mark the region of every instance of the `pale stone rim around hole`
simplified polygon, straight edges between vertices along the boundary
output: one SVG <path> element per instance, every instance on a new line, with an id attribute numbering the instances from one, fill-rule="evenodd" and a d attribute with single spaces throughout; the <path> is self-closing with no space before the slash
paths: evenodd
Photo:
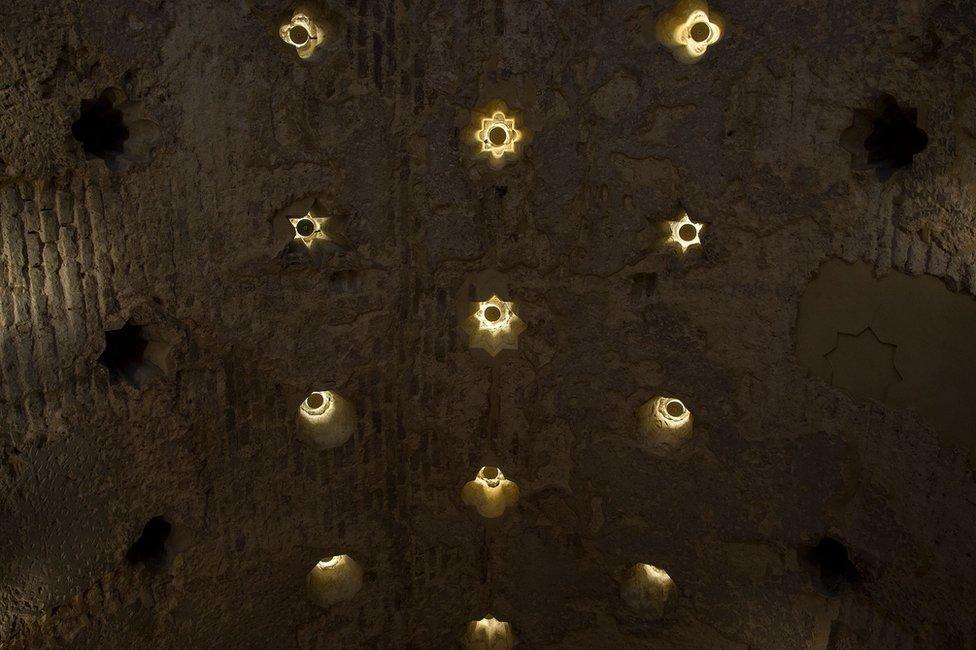
<path id="1" fill-rule="evenodd" d="M 306 404 L 308 408 L 314 410 L 320 409 L 326 404 L 326 396 L 320 392 L 314 392 L 306 398 Z"/>
<path id="2" fill-rule="evenodd" d="M 665 406 L 665 410 L 670 417 L 681 417 L 686 414 L 687 410 L 681 401 L 676 399 L 670 399 Z"/>

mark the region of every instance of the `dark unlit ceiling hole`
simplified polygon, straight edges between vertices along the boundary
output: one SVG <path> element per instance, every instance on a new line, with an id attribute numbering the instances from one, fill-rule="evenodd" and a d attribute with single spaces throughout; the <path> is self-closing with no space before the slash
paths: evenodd
<path id="1" fill-rule="evenodd" d="M 159 368 L 145 358 L 146 351 L 150 341 L 144 336 L 142 326 L 128 322 L 121 329 L 105 331 L 105 348 L 98 361 L 109 370 L 110 381 L 117 382 L 123 380 L 136 387 L 140 387 L 159 372 Z"/>
<path id="2" fill-rule="evenodd" d="M 132 565 L 142 564 L 151 570 L 157 571 L 164 568 L 168 558 L 166 544 L 172 530 L 172 525 L 163 516 L 154 516 L 146 523 L 140 536 L 129 548 L 126 555 L 127 561 Z"/>
<path id="3" fill-rule="evenodd" d="M 113 100 L 113 94 L 109 89 L 101 93 L 97 98 L 81 101 L 80 117 L 72 126 L 72 136 L 82 144 L 85 152 L 88 156 L 103 159 L 111 168 L 116 157 L 124 152 L 124 145 L 129 136 L 129 129 L 125 123 L 123 114 Z"/>
<path id="4" fill-rule="evenodd" d="M 810 570 L 812 582 L 817 590 L 827 596 L 832 597 L 840 595 L 844 590 L 860 581 L 860 574 L 850 559 L 848 550 L 844 544 L 837 540 L 829 537 L 824 537 L 815 545 L 801 548 L 799 552 L 800 559 Z"/>
<path id="5" fill-rule="evenodd" d="M 928 135 L 917 126 L 917 109 L 902 106 L 890 95 L 884 94 L 879 97 L 872 108 L 855 110 L 852 125 L 842 134 L 841 143 L 852 155 L 852 167 L 858 170 L 873 169 L 881 182 L 887 181 L 896 170 L 912 165 L 915 156 L 927 147 Z"/>

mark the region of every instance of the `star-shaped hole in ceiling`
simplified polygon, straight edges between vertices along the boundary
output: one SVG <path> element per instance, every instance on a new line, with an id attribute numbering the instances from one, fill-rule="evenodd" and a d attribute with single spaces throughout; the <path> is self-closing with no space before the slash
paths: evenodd
<path id="1" fill-rule="evenodd" d="M 884 401 L 891 386 L 899 382 L 902 378 L 895 365 L 896 345 L 880 340 L 869 326 L 857 334 L 838 332 L 835 347 L 824 355 L 831 368 L 831 384 L 857 396 Z"/>
<path id="2" fill-rule="evenodd" d="M 912 166 L 915 156 L 924 151 L 928 143 L 928 134 L 918 126 L 918 112 L 916 108 L 903 105 L 890 95 L 882 94 L 871 108 L 854 110 L 852 125 L 844 131 L 841 137 L 841 145 L 851 153 L 852 167 L 856 170 L 873 169 L 879 181 L 885 182 L 899 169 Z"/>
<path id="3" fill-rule="evenodd" d="M 487 301 L 471 303 L 471 312 L 467 319 L 462 323 L 462 327 L 468 335 L 470 349 L 481 348 L 493 356 L 506 349 L 517 349 L 519 336 L 526 328 L 525 323 L 515 314 L 514 303 L 501 300 L 497 295 L 493 294 Z"/>
<path id="4" fill-rule="evenodd" d="M 303 217 L 299 218 L 290 218 L 289 220 L 295 231 L 295 240 L 300 240 L 307 248 L 311 248 L 314 242 L 321 240 L 329 240 L 324 230 L 324 225 L 328 221 L 328 217 L 316 217 L 310 212 Z"/>
<path id="5" fill-rule="evenodd" d="M 669 48 L 678 60 L 685 63 L 695 63 L 703 57 L 709 47 L 721 39 L 725 30 L 724 21 L 717 13 L 709 11 L 707 4 L 703 1 L 691 2 L 685 0 L 677 2 L 674 6 L 659 17 L 657 25 L 658 37 L 662 44 Z"/>
<path id="6" fill-rule="evenodd" d="M 680 220 L 668 222 L 669 232 L 668 243 L 680 249 L 681 254 L 686 253 L 689 248 L 702 245 L 701 238 L 701 232 L 704 227 L 704 224 L 692 221 L 687 212 L 683 212 Z"/>
<path id="7" fill-rule="evenodd" d="M 481 145 L 481 151 L 490 155 L 494 158 L 501 158 L 506 154 L 515 153 L 517 144 L 521 139 L 522 135 L 515 125 L 515 119 L 507 117 L 503 111 L 495 111 L 490 118 L 481 118 L 481 126 L 477 135 Z"/>
<path id="8" fill-rule="evenodd" d="M 311 17 L 303 13 L 296 13 L 289 22 L 280 26 L 279 31 L 280 38 L 286 43 L 295 48 L 300 58 L 305 59 L 311 58 L 319 46 L 323 44 L 325 36 L 325 31 L 324 27 L 315 22 Z"/>

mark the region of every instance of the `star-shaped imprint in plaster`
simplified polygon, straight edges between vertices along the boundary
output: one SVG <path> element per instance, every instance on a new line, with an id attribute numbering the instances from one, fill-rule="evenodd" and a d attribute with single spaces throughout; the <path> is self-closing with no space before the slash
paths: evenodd
<path id="1" fill-rule="evenodd" d="M 831 368 L 831 383 L 855 395 L 882 401 L 886 398 L 890 387 L 902 380 L 895 364 L 897 346 L 880 340 L 869 326 L 855 335 L 839 332 L 833 349 L 824 355 Z"/>

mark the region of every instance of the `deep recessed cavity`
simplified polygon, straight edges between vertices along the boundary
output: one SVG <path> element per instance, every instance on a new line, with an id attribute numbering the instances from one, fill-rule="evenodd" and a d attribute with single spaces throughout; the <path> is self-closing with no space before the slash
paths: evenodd
<path id="1" fill-rule="evenodd" d="M 685 414 L 685 408 L 683 404 L 678 400 L 669 400 L 666 405 L 666 410 L 669 415 L 673 417 L 679 417 Z"/>
<path id="2" fill-rule="evenodd" d="M 503 126 L 497 125 L 490 128 L 488 132 L 488 136 L 489 142 L 493 145 L 503 145 L 508 141 L 509 135 L 507 129 Z"/>
<path id="3" fill-rule="evenodd" d="M 319 392 L 314 392 L 307 398 L 306 402 L 309 408 L 316 410 L 322 407 L 325 403 L 325 398 L 323 394 Z"/>
<path id="4" fill-rule="evenodd" d="M 123 114 L 116 104 L 116 95 L 110 90 L 105 91 L 95 99 L 83 100 L 80 106 L 80 116 L 72 125 L 72 136 L 82 144 L 86 156 L 104 159 L 108 164 L 125 151 L 125 143 L 129 136 L 129 128 L 125 123 Z"/>
<path id="5" fill-rule="evenodd" d="M 911 166 L 915 157 L 927 147 L 928 139 L 926 132 L 917 126 L 917 109 L 901 105 L 890 95 L 885 94 L 880 96 L 872 108 L 855 110 L 852 125 L 842 134 L 841 143 L 852 155 L 852 167 L 856 170 L 874 170 L 877 178 L 883 182 L 889 179 L 897 170 Z"/>
<path id="6" fill-rule="evenodd" d="M 463 502 L 475 508 L 482 517 L 493 518 L 501 516 L 507 507 L 514 505 L 519 499 L 519 489 L 514 482 L 506 478 L 504 474 L 499 468 L 491 466 L 484 466 L 477 473 L 474 480 L 468 482 L 464 485 L 461 495 Z"/>
<path id="7" fill-rule="evenodd" d="M 482 620 L 472 621 L 467 625 L 464 638 L 465 645 L 468 650 L 510 650 L 514 648 L 517 640 L 509 623 L 496 619 L 489 613 Z"/>
<path id="8" fill-rule="evenodd" d="M 501 311 L 497 306 L 491 305 L 486 308 L 484 312 L 485 319 L 490 322 L 494 322 L 498 321 L 501 317 Z"/>
<path id="9" fill-rule="evenodd" d="M 129 99 L 123 91 L 113 86 L 105 90 L 95 98 L 81 101 L 78 117 L 71 126 L 72 136 L 81 144 L 86 159 L 101 159 L 109 169 L 115 172 L 122 172 L 134 165 L 149 162 L 152 149 L 159 137 L 159 127 L 146 113 L 141 102 Z"/>
<path id="10" fill-rule="evenodd" d="M 167 561 L 167 543 L 173 526 L 163 516 L 154 516 L 146 523 L 139 538 L 130 546 L 126 554 L 126 559 L 132 565 L 141 564 L 154 571 L 162 569 Z"/>
<path id="11" fill-rule="evenodd" d="M 708 40 L 711 34 L 711 30 L 708 24 L 704 22 L 697 22 L 691 27 L 690 34 L 693 40 L 700 43 Z"/>
<path id="12" fill-rule="evenodd" d="M 621 585 L 621 596 L 628 606 L 654 619 L 661 618 L 672 612 L 675 606 L 677 591 L 675 584 L 671 577 L 665 570 L 646 563 L 639 563 L 632 566 Z"/>
<path id="13" fill-rule="evenodd" d="M 329 218 L 316 216 L 310 211 L 306 215 L 296 218 L 289 218 L 289 221 L 292 225 L 295 231 L 295 235 L 294 239 L 301 242 L 309 249 L 318 243 L 329 240 L 323 228 Z"/>
<path id="14" fill-rule="evenodd" d="M 671 397 L 657 396 L 644 403 L 638 410 L 637 415 L 639 430 L 643 437 L 649 445 L 649 450 L 653 453 L 667 453 L 683 444 L 691 435 L 693 431 L 692 414 L 681 400 Z"/>
<path id="15" fill-rule="evenodd" d="M 323 608 L 327 608 L 339 602 L 351 599 L 358 593 L 362 586 L 363 573 L 359 564 L 348 555 L 342 554 L 323 558 L 316 563 L 306 576 L 306 583 L 307 595 L 312 602 Z"/>
<path id="16" fill-rule="evenodd" d="M 670 221 L 666 222 L 667 240 L 667 244 L 673 247 L 681 254 L 686 253 L 690 248 L 701 246 L 701 232 L 704 224 L 695 222 L 691 219 L 687 212 L 682 211 L 679 219 L 675 221 Z"/>
<path id="17" fill-rule="evenodd" d="M 314 421 L 319 421 L 325 415 L 332 400 L 331 395 L 329 391 L 316 391 L 309 394 L 301 406 L 301 410 L 305 416 L 317 419 Z"/>
<path id="18" fill-rule="evenodd" d="M 333 391 L 314 391 L 308 395 L 299 407 L 297 421 L 299 438 L 317 449 L 331 449 L 339 446 L 346 442 L 356 430 L 357 422 L 355 409 L 351 403 Z"/>
<path id="19" fill-rule="evenodd" d="M 840 541 L 830 537 L 825 537 L 812 546 L 802 547 L 798 553 L 801 561 L 807 565 L 810 571 L 812 583 L 816 589 L 825 595 L 832 597 L 839 595 L 849 587 L 856 584 L 860 581 L 860 573 L 851 561 L 847 547 Z"/>
<path id="20" fill-rule="evenodd" d="M 663 397 L 655 399 L 654 417 L 658 420 L 660 425 L 672 429 L 676 429 L 680 428 L 690 420 L 690 414 L 682 401 L 675 398 L 670 398 Z"/>
<path id="21" fill-rule="evenodd" d="M 903 108 L 890 96 L 884 96 L 881 101 L 882 110 L 874 117 L 873 129 L 864 142 L 864 146 L 868 153 L 868 162 L 877 167 L 879 178 L 885 180 L 897 169 L 911 165 L 915 156 L 926 148 L 928 141 L 927 133 L 917 127 L 917 110 L 913 108 Z"/>
<path id="22" fill-rule="evenodd" d="M 279 36 L 286 43 L 295 48 L 300 58 L 305 59 L 311 58 L 318 47 L 322 44 L 325 31 L 324 27 L 313 19 L 311 15 L 300 12 L 293 15 L 292 19 L 279 27 Z"/>
<path id="23" fill-rule="evenodd" d="M 471 130 L 472 141 L 479 153 L 487 156 L 492 165 L 496 167 L 504 164 L 504 158 L 517 155 L 517 145 L 522 139 L 524 133 L 517 127 L 515 118 L 507 116 L 504 110 L 494 110 L 489 114 L 478 111 L 473 115 L 475 121 Z"/>
<path id="24" fill-rule="evenodd" d="M 711 11 L 704 0 L 678 0 L 673 6 L 659 16 L 656 26 L 657 37 L 660 43 L 669 49 L 677 60 L 686 63 L 694 63 L 700 60 L 709 48 L 721 39 L 724 26 L 722 18 L 716 13 Z"/>
<path id="25" fill-rule="evenodd" d="M 289 30 L 289 37 L 293 44 L 298 45 L 304 45 L 310 38 L 308 30 L 304 26 L 296 25 Z"/>
<path id="26" fill-rule="evenodd" d="M 123 381 L 137 388 L 142 386 L 150 379 L 159 373 L 159 368 L 145 357 L 150 342 L 145 334 L 142 326 L 129 322 L 119 329 L 105 332 L 105 348 L 98 360 L 109 372 L 109 379 L 114 383 Z"/>

